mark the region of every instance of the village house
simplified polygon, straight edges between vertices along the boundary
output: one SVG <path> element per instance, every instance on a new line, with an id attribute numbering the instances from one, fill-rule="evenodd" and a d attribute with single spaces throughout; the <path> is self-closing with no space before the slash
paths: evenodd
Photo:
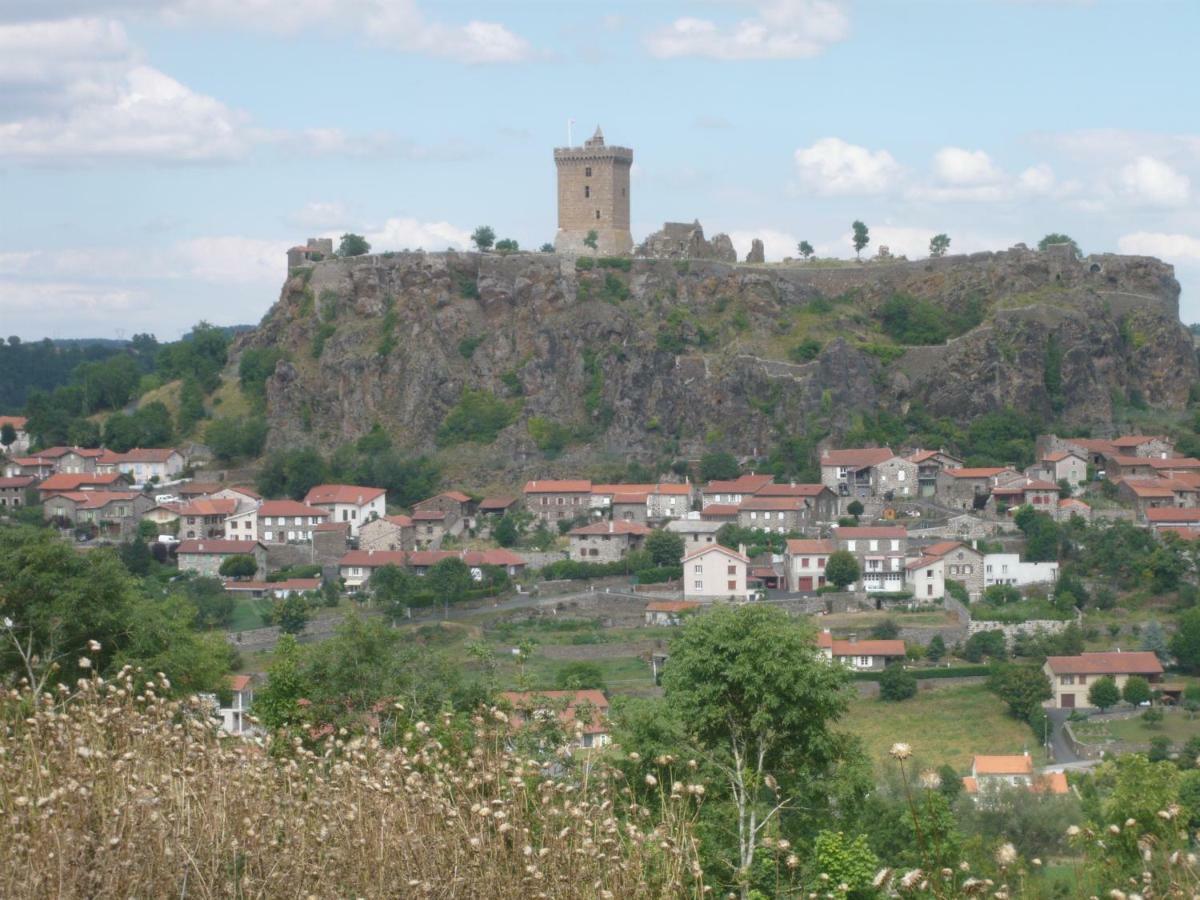
<path id="1" fill-rule="evenodd" d="M 648 519 L 648 493 L 624 493 L 612 495 L 610 510 L 611 518 L 616 521 L 639 523 L 646 523 Z"/>
<path id="2" fill-rule="evenodd" d="M 859 640 L 853 635 L 844 640 L 834 638 L 827 628 L 817 635 L 817 645 L 820 655 L 829 660 L 838 662 L 850 668 L 860 671 L 879 671 L 884 669 L 891 663 L 905 659 L 907 651 L 903 640 Z"/>
<path id="3" fill-rule="evenodd" d="M 109 491 L 126 489 L 131 485 L 128 476 L 120 473 L 56 473 L 43 480 L 38 486 L 38 491 L 43 500 L 56 493 L 75 492 L 93 490 L 104 490 Z"/>
<path id="4" fill-rule="evenodd" d="M 271 598 L 282 599 L 295 595 L 315 592 L 321 590 L 322 584 L 321 578 L 298 578 L 272 582 L 268 581 L 238 580 L 227 581 L 224 586 L 225 592 L 234 595 L 246 596 L 255 599 Z"/>
<path id="5" fill-rule="evenodd" d="M 106 452 L 101 449 L 57 446 L 40 451 L 36 455 L 39 459 L 52 460 L 56 472 L 70 474 L 77 474 L 87 472 L 95 472 L 98 458 Z"/>
<path id="6" fill-rule="evenodd" d="M 1158 477 L 1175 478 L 1187 476 L 1196 476 L 1200 471 L 1200 460 L 1193 457 L 1170 457 L 1165 459 L 1159 458 L 1151 459 L 1150 464 L 1152 470 Z"/>
<path id="7" fill-rule="evenodd" d="M 118 453 L 106 450 L 96 461 L 96 472 L 119 472 L 129 477 L 135 486 L 174 480 L 182 473 L 186 462 L 183 454 L 173 448 L 135 448 L 123 453 Z"/>
<path id="8" fill-rule="evenodd" d="M 347 523 L 351 537 L 358 535 L 362 525 L 385 514 L 386 491 L 382 488 L 337 484 L 321 484 L 309 490 L 303 503 L 324 510 L 329 514 L 328 522 Z"/>
<path id="9" fill-rule="evenodd" d="M 464 533 L 465 521 L 449 510 L 427 509 L 414 511 L 411 517 L 413 523 L 414 539 L 416 549 L 439 549 L 447 536 L 456 536 Z"/>
<path id="10" fill-rule="evenodd" d="M 228 679 L 231 698 L 229 706 L 222 706 L 219 710 L 222 720 L 221 728 L 225 732 L 236 735 L 244 734 L 253 727 L 249 721 L 249 712 L 253 699 L 252 675 L 231 675 Z"/>
<path id="11" fill-rule="evenodd" d="M 1039 460 L 1056 452 L 1069 451 L 1078 453 L 1097 470 L 1105 469 L 1105 455 L 1121 455 L 1164 459 L 1174 455 L 1174 441 L 1165 435 L 1127 435 L 1109 439 L 1063 438 L 1050 434 L 1037 436 L 1036 449 Z"/>
<path id="12" fill-rule="evenodd" d="M 1036 511 L 1045 512 L 1052 515 L 1059 499 L 1059 486 L 1054 482 L 1026 479 L 1002 486 L 993 487 L 991 494 L 998 513 L 1004 510 L 1013 511 L 1024 505 L 1031 505 Z"/>
<path id="13" fill-rule="evenodd" d="M 589 514 L 592 485 L 589 480 L 534 480 L 526 483 L 523 492 L 526 509 L 542 522 L 549 524 L 584 516 Z"/>
<path id="14" fill-rule="evenodd" d="M 773 481 L 773 476 L 765 475 L 747 474 L 731 480 L 716 480 L 708 482 L 701 490 L 701 498 L 702 510 L 712 505 L 736 506 L 748 497 L 756 494 Z"/>
<path id="15" fill-rule="evenodd" d="M 503 496 L 491 496 L 483 498 L 479 503 L 477 511 L 480 518 L 492 518 L 497 520 L 507 514 L 514 509 L 517 502 L 517 498 L 505 495 Z"/>
<path id="16" fill-rule="evenodd" d="M 813 511 L 804 498 L 798 497 L 766 497 L 752 496 L 739 503 L 737 523 L 740 527 L 775 532 L 780 534 L 801 532 L 806 526 L 816 526 L 816 521 L 810 517 Z"/>
<path id="17" fill-rule="evenodd" d="M 905 458 L 917 467 L 917 473 L 918 495 L 926 498 L 935 496 L 937 488 L 937 476 L 945 468 L 962 468 L 963 462 L 942 450 L 917 450 Z"/>
<path id="18" fill-rule="evenodd" d="M 716 543 L 716 535 L 723 523 L 719 522 L 696 519 L 675 519 L 666 523 L 664 530 L 679 534 L 683 537 L 685 555 L 696 549 Z"/>
<path id="19" fill-rule="evenodd" d="M 1088 694 L 1090 687 L 1099 677 L 1111 676 L 1122 690 L 1130 675 L 1138 675 L 1153 683 L 1161 681 L 1164 670 L 1156 655 L 1149 651 L 1118 651 L 1112 652 L 1086 652 L 1077 656 L 1051 656 L 1046 659 L 1043 670 L 1051 682 L 1053 695 L 1047 706 L 1057 709 L 1072 709 L 1089 706 Z"/>
<path id="20" fill-rule="evenodd" d="M 965 510 L 980 510 L 985 507 L 995 487 L 1024 479 L 1014 470 L 1007 467 L 979 467 L 963 468 L 945 469 L 938 475 L 937 488 L 937 495 L 943 504 Z"/>
<path id="21" fill-rule="evenodd" d="M 602 515 L 611 514 L 614 498 L 623 497 L 623 504 L 627 506 L 640 503 L 643 510 L 634 513 L 638 521 L 646 521 L 646 501 L 650 491 L 654 488 L 655 484 L 620 483 L 616 484 L 593 484 L 589 498 L 589 508 L 593 514 Z"/>
<path id="22" fill-rule="evenodd" d="M 822 452 L 820 463 L 822 484 L 840 496 L 859 497 L 878 496 L 888 498 L 914 496 L 918 493 L 918 464 L 895 454 L 888 447 L 878 448 L 827 450 Z"/>
<path id="23" fill-rule="evenodd" d="M 944 578 L 961 583 L 966 590 L 971 601 L 977 601 L 982 595 L 984 585 L 984 553 L 960 541 L 942 541 L 924 548 L 920 551 L 924 557 L 940 558 L 945 562 Z"/>
<path id="24" fill-rule="evenodd" d="M 4 477 L 12 477 L 31 476 L 40 480 L 50 476 L 55 472 L 56 468 L 53 460 L 36 457 L 13 457 L 5 462 L 3 470 Z"/>
<path id="25" fill-rule="evenodd" d="M 177 510 L 177 520 L 180 522 L 178 536 L 183 539 L 220 538 L 226 536 L 226 520 L 237 511 L 237 501 L 233 499 L 216 499 L 200 498 L 180 506 Z"/>
<path id="26" fill-rule="evenodd" d="M 1143 515 L 1150 528 L 1156 532 L 1160 532 L 1165 529 L 1178 528 L 1187 528 L 1192 529 L 1200 527 L 1200 508 L 1185 508 L 1164 507 L 1146 509 Z"/>
<path id="27" fill-rule="evenodd" d="M 986 802 L 989 794 L 1012 788 L 1025 788 L 1036 793 L 1060 795 L 1068 793 L 1069 789 L 1065 773 L 1055 772 L 1039 775 L 1035 773 L 1032 758 L 1026 753 L 1019 755 L 977 755 L 973 757 L 970 775 L 962 777 L 964 791 L 978 802 L 982 799 Z"/>
<path id="28" fill-rule="evenodd" d="M 855 556 L 859 566 L 860 574 L 858 585 L 860 589 L 871 592 L 899 592 L 904 589 L 905 571 L 907 551 L 907 530 L 902 526 L 838 527 L 833 530 L 833 539 L 838 549 L 847 551 Z"/>
<path id="29" fill-rule="evenodd" d="M 1104 468 L 1105 478 L 1113 482 L 1126 478 L 1152 478 L 1157 476 L 1150 458 L 1146 457 L 1118 454 L 1106 454 L 1104 458 Z"/>
<path id="30" fill-rule="evenodd" d="M 1117 498 L 1133 507 L 1139 521 L 1145 522 L 1147 509 L 1176 508 L 1180 509 L 1197 507 L 1200 490 L 1191 479 L 1186 481 L 1166 477 L 1161 478 L 1122 478 L 1117 483 Z"/>
<path id="31" fill-rule="evenodd" d="M 408 553 L 400 550 L 376 550 L 361 549 L 348 551 L 339 561 L 339 577 L 348 589 L 355 590 L 368 583 L 374 570 L 389 565 L 405 568 L 408 564 Z"/>
<path id="32" fill-rule="evenodd" d="M 0 477 L 0 509 L 13 509 L 25 506 L 28 493 L 38 481 L 32 476 Z"/>
<path id="33" fill-rule="evenodd" d="M 701 521 L 714 522 L 719 525 L 727 523 L 737 524 L 739 516 L 739 507 L 735 504 L 712 504 L 704 507 L 700 513 Z"/>
<path id="34" fill-rule="evenodd" d="M 193 572 L 201 576 L 217 578 L 221 577 L 219 571 L 221 564 L 227 559 L 234 556 L 251 556 L 258 566 L 254 578 L 260 578 L 265 574 L 266 562 L 266 548 L 261 542 L 254 540 L 234 540 L 213 539 L 183 541 L 178 545 L 177 554 L 179 572 Z"/>
<path id="35" fill-rule="evenodd" d="M 1026 472 L 1030 477 L 1056 483 L 1064 479 L 1073 489 L 1087 482 L 1087 474 L 1088 462 L 1086 454 L 1078 450 L 1067 449 L 1049 453 L 1040 458 L 1036 466 Z"/>
<path id="36" fill-rule="evenodd" d="M 688 614 L 692 614 L 701 608 L 701 604 L 694 601 L 653 601 L 647 604 L 645 611 L 645 625 L 650 626 L 678 626 Z"/>
<path id="37" fill-rule="evenodd" d="M 683 575 L 683 591 L 685 599 L 698 601 L 729 600 L 747 600 L 751 597 L 747 581 L 750 560 L 741 552 L 734 551 L 718 544 L 694 550 L 682 559 Z"/>
<path id="38" fill-rule="evenodd" d="M 477 509 L 477 503 L 470 496 L 458 491 L 446 491 L 418 502 L 413 507 L 414 512 L 433 510 L 443 511 L 450 514 L 453 519 L 461 520 L 464 524 L 464 529 L 471 527 L 473 518 Z"/>
<path id="39" fill-rule="evenodd" d="M 157 503 L 144 512 L 141 517 L 141 521 L 149 521 L 155 526 L 158 534 L 177 534 L 180 519 L 179 510 L 183 504 L 176 502 L 169 503 Z"/>
<path id="40" fill-rule="evenodd" d="M 358 547 L 362 550 L 387 550 L 391 551 L 415 549 L 415 526 L 412 518 L 406 515 L 383 515 L 360 525 L 358 533 Z"/>
<path id="41" fill-rule="evenodd" d="M 15 434 L 15 440 L 6 446 L 0 441 L 0 452 L 4 452 L 11 457 L 20 456 L 28 452 L 30 445 L 30 437 L 26 430 L 27 418 L 20 416 L 0 416 L 0 439 L 5 425 L 11 426 Z"/>
<path id="42" fill-rule="evenodd" d="M 619 560 L 641 547 L 651 530 L 647 525 L 634 522 L 604 520 L 585 526 L 578 527 L 568 532 L 571 558 L 579 561 L 594 562 L 611 562 Z"/>
<path id="43" fill-rule="evenodd" d="M 945 595 L 945 562 L 942 557 L 932 556 L 924 556 L 907 562 L 905 580 L 907 589 L 913 592 L 913 602 L 927 604 L 941 602 Z"/>
<path id="44" fill-rule="evenodd" d="M 1092 509 L 1090 505 L 1083 501 L 1076 498 L 1061 498 L 1058 502 L 1055 517 L 1056 521 L 1064 522 L 1069 521 L 1074 515 L 1079 517 L 1084 521 L 1089 523 L 1092 519 Z"/>
<path id="45" fill-rule="evenodd" d="M 99 536 L 113 540 L 128 540 L 135 535 L 142 514 L 152 506 L 153 502 L 143 494 L 124 491 L 91 490 L 74 492 L 56 493 L 43 502 L 43 518 L 47 521 L 61 522 L 77 527 L 83 526 L 94 527 Z"/>
<path id="46" fill-rule="evenodd" d="M 325 509 L 311 507 L 297 501 L 287 500 L 266 500 L 255 510 L 256 518 L 257 539 L 267 544 L 274 543 L 311 543 L 314 528 L 328 520 L 329 514 Z M 235 516 L 227 521 L 234 521 Z"/>
<path id="47" fill-rule="evenodd" d="M 791 592 L 810 592 L 826 586 L 825 567 L 829 555 L 836 550 L 836 546 L 832 540 L 813 540 L 791 539 L 785 544 L 784 563 L 786 589 Z"/>
<path id="48" fill-rule="evenodd" d="M 664 483 L 657 483 L 647 496 L 646 505 L 647 520 L 654 523 L 681 518 L 688 514 L 696 496 L 695 487 L 690 483 Z"/>
<path id="49" fill-rule="evenodd" d="M 1021 587 L 1039 584 L 1052 584 L 1057 580 L 1058 562 L 1038 562 L 1022 561 L 1018 553 L 989 553 L 984 556 L 984 586 L 1005 585 Z"/>
<path id="50" fill-rule="evenodd" d="M 608 721 L 609 702 L 601 690 L 570 691 L 500 692 L 500 703 L 512 711 L 511 725 L 518 729 L 532 722 L 542 722 L 556 719 L 566 735 L 572 736 L 572 746 L 578 749 L 601 748 L 611 742 Z"/>

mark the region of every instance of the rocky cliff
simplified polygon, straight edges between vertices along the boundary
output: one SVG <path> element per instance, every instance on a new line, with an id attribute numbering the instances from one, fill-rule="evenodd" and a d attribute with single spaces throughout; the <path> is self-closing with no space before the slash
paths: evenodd
<path id="1" fill-rule="evenodd" d="M 256 331 L 240 339 L 238 347 L 278 346 L 288 354 L 267 384 L 272 447 L 312 443 L 327 449 L 357 438 L 378 421 L 404 448 L 434 450 L 442 424 L 468 389 L 505 404 L 512 421 L 486 451 L 475 449 L 481 480 L 564 471 L 602 459 L 660 459 L 718 447 L 744 454 L 763 450 L 785 435 L 845 429 L 859 411 L 922 409 L 960 422 L 1008 405 L 1048 421 L 1104 427 L 1118 405 L 1133 401 L 1171 409 L 1184 408 L 1197 373 L 1196 354 L 1178 318 L 1178 286 L 1171 267 L 1151 258 L 1106 255 L 1087 257 L 1018 250 L 919 261 L 852 264 L 740 265 L 714 261 L 597 260 L 542 254 L 405 253 L 327 260 L 292 270 L 278 301 Z M 946 344 L 899 347 L 885 324 L 888 301 L 898 295 L 950 326 Z"/>

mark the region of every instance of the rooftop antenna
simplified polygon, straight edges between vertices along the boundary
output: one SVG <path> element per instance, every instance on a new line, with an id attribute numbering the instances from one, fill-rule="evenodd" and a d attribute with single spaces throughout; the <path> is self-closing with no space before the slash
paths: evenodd
<path id="1" fill-rule="evenodd" d="M 572 127 L 575 121 L 572 117 L 567 120 L 567 132 L 568 136 L 567 147 L 573 147 L 572 136 Z"/>

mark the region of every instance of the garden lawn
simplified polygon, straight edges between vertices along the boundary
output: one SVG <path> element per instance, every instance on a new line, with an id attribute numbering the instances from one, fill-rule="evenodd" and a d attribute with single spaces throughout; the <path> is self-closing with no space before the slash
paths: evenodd
<path id="1" fill-rule="evenodd" d="M 980 684 L 955 686 L 920 692 L 916 697 L 895 704 L 873 698 L 856 698 L 841 725 L 864 740 L 868 756 L 879 768 L 888 764 L 888 751 L 895 742 L 909 743 L 921 765 L 935 767 L 947 763 L 963 774 L 969 770 L 972 757 L 977 754 L 1019 754 L 1029 749 L 1038 765 L 1044 762 L 1044 753 L 1028 725 L 1009 716 L 1005 704 Z"/>
<path id="2" fill-rule="evenodd" d="M 1106 722 L 1104 730 L 1115 740 L 1143 743 L 1148 743 L 1157 736 L 1164 736 L 1170 739 L 1173 744 L 1181 744 L 1196 736 L 1200 736 L 1200 718 L 1195 718 L 1185 711 L 1166 709 L 1163 722 L 1155 724 L 1146 723 L 1140 717 Z"/>
<path id="3" fill-rule="evenodd" d="M 264 627 L 264 623 L 260 614 L 258 605 L 264 601 L 247 597 L 235 597 L 232 619 L 230 624 L 226 630 L 236 632 L 256 629 Z"/>

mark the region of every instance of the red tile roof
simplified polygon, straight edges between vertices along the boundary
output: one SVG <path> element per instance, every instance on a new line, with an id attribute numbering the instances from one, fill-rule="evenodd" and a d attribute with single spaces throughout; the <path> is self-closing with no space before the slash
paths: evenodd
<path id="1" fill-rule="evenodd" d="M 867 656 L 902 657 L 906 655 L 906 648 L 903 640 L 849 640 L 835 639 L 829 631 L 825 630 L 818 634 L 817 644 L 819 648 L 831 650 L 834 657 Z"/>
<path id="2" fill-rule="evenodd" d="M 573 725 L 578 707 L 586 704 L 591 707 L 591 722 L 585 724 L 583 730 L 587 733 L 604 733 L 608 730 L 602 719 L 609 709 L 609 703 L 601 690 L 582 690 L 580 691 L 561 691 L 501 692 L 500 698 L 515 709 L 530 712 L 540 709 L 555 709 L 560 722 L 568 726 Z M 558 709 L 565 704 L 565 709 Z"/>
<path id="3" fill-rule="evenodd" d="M 1200 523 L 1200 508 L 1175 509 L 1167 507 L 1149 509 L 1145 511 L 1146 518 L 1151 524 L 1158 523 Z"/>
<path id="4" fill-rule="evenodd" d="M 37 480 L 34 476 L 14 476 L 12 477 L 0 477 L 0 489 L 24 488 L 35 484 Z"/>
<path id="5" fill-rule="evenodd" d="M 1112 439 L 1109 443 L 1116 447 L 1136 447 L 1154 440 L 1162 440 L 1164 436 L 1158 435 L 1125 435 Z"/>
<path id="6" fill-rule="evenodd" d="M 504 510 L 511 506 L 516 502 L 516 498 L 508 496 L 498 496 L 496 497 L 486 497 L 480 502 L 479 507 L 480 511 L 495 511 Z"/>
<path id="7" fill-rule="evenodd" d="M 522 491 L 526 494 L 547 493 L 590 493 L 592 489 L 592 483 L 588 480 L 531 480 L 526 483 Z"/>
<path id="8" fill-rule="evenodd" d="M 1075 498 L 1061 498 L 1058 504 L 1059 508 L 1072 508 L 1090 510 L 1090 505 L 1083 501 Z"/>
<path id="9" fill-rule="evenodd" d="M 1184 541 L 1191 541 L 1200 540 L 1200 529 L 1178 526 L 1165 526 L 1157 529 L 1159 534 L 1172 534 Z"/>
<path id="10" fill-rule="evenodd" d="M 977 553 L 974 549 L 959 541 L 941 541 L 924 548 L 923 552 L 926 556 L 937 557 L 942 557 L 955 550 L 961 547 L 970 551 Z"/>
<path id="11" fill-rule="evenodd" d="M 403 551 L 363 550 L 354 550 L 346 553 L 338 561 L 339 566 L 374 567 L 388 565 L 405 566 L 407 562 L 407 553 Z"/>
<path id="12" fill-rule="evenodd" d="M 318 507 L 312 507 L 300 502 L 291 500 L 266 500 L 257 508 L 257 516 L 262 517 L 307 517 L 326 518 L 330 515 L 328 511 Z"/>
<path id="13" fill-rule="evenodd" d="M 894 457 L 893 451 L 886 447 L 880 448 L 866 448 L 831 450 L 824 451 L 821 455 L 820 463 L 823 467 L 828 466 L 866 467 L 880 464 Z"/>
<path id="14" fill-rule="evenodd" d="M 1078 656 L 1051 656 L 1046 659 L 1047 666 L 1056 674 L 1162 674 L 1164 670 L 1156 655 L 1148 651 L 1086 652 Z"/>
<path id="15" fill-rule="evenodd" d="M 972 770 L 976 775 L 1027 775 L 1033 773 L 1033 762 L 1031 756 L 1021 754 L 1019 755 L 977 755 L 973 757 Z"/>
<path id="16" fill-rule="evenodd" d="M 711 504 L 701 509 L 701 519 L 732 518 L 737 518 L 738 506 L 733 504 Z"/>
<path id="17" fill-rule="evenodd" d="M 612 495 L 612 503 L 615 505 L 644 505 L 648 497 L 648 493 L 620 493 Z"/>
<path id="18" fill-rule="evenodd" d="M 402 514 L 397 514 L 395 515 L 386 515 L 381 517 L 381 519 L 399 527 L 411 527 L 413 523 L 412 517 Z"/>
<path id="19" fill-rule="evenodd" d="M 12 425 L 15 430 L 23 430 L 27 422 L 27 418 L 22 416 L 0 416 L 0 427 L 6 425 Z"/>
<path id="20" fill-rule="evenodd" d="M 252 682 L 252 676 L 248 675 L 229 675 L 229 683 L 230 689 L 235 692 L 239 692 L 245 690 Z"/>
<path id="21" fill-rule="evenodd" d="M 1146 478 L 1131 478 L 1127 477 L 1120 479 L 1120 483 L 1126 486 L 1137 498 L 1160 498 L 1169 499 L 1173 498 L 1175 492 L 1166 479 Z"/>
<path id="22" fill-rule="evenodd" d="M 656 485 L 651 483 L 643 484 L 630 483 L 626 484 L 617 483 L 613 484 L 593 484 L 590 492 L 594 495 L 637 494 L 647 495 L 655 489 Z"/>
<path id="23" fill-rule="evenodd" d="M 683 557 L 683 563 L 709 553 L 717 552 L 727 555 L 748 564 L 750 563 L 750 559 L 741 553 L 718 544 L 712 544 L 692 551 Z"/>
<path id="24" fill-rule="evenodd" d="M 703 493 L 732 493 L 751 494 L 756 493 L 773 481 L 773 476 L 765 475 L 747 474 L 732 480 L 718 480 L 708 482 L 703 489 Z"/>
<path id="25" fill-rule="evenodd" d="M 450 514 L 449 512 L 440 510 L 415 510 L 411 517 L 414 522 L 419 521 L 444 521 Z"/>
<path id="26" fill-rule="evenodd" d="M 200 540 L 187 540 L 180 543 L 178 547 L 178 553 L 189 555 L 253 555 L 256 549 L 262 546 L 258 541 L 245 540 L 202 539 Z"/>
<path id="27" fill-rule="evenodd" d="M 910 571 L 914 571 L 922 569 L 939 562 L 943 561 L 942 557 L 938 556 L 927 555 L 916 559 L 906 563 L 906 569 Z"/>
<path id="28" fill-rule="evenodd" d="M 1149 463 L 1152 468 L 1156 470 L 1171 470 L 1175 469 L 1184 470 L 1200 470 L 1200 460 L 1192 457 L 1175 457 L 1166 459 L 1154 458 L 1150 459 Z"/>
<path id="29" fill-rule="evenodd" d="M 304 503 L 311 505 L 341 504 L 348 505 L 365 505 L 382 496 L 387 492 L 383 488 L 338 484 L 322 484 L 313 487 L 307 494 Z"/>
<path id="30" fill-rule="evenodd" d="M 692 495 L 694 488 L 693 484 L 688 483 L 672 483 L 668 482 L 655 485 L 651 493 L 662 495 Z"/>
<path id="31" fill-rule="evenodd" d="M 907 529 L 902 526 L 840 526 L 833 529 L 834 540 L 881 539 L 898 539 L 907 538 Z"/>
<path id="32" fill-rule="evenodd" d="M 310 579 L 289 579 L 275 582 L 263 581 L 231 581 L 226 583 L 224 587 L 227 592 L 247 591 L 251 592 L 258 591 L 285 590 L 306 592 L 321 589 L 321 578 L 312 578 Z"/>
<path id="33" fill-rule="evenodd" d="M 198 495 L 208 495 L 224 490 L 227 486 L 219 482 L 197 482 L 193 481 L 173 488 L 172 490 L 181 496 Z"/>
<path id="34" fill-rule="evenodd" d="M 57 473 L 45 479 L 39 486 L 39 490 L 43 492 L 66 491 L 75 491 L 85 486 L 110 486 L 126 480 L 122 474 L 118 473 L 99 474 L 95 473 Z"/>
<path id="35" fill-rule="evenodd" d="M 802 554 L 828 554 L 836 551 L 836 546 L 832 540 L 789 539 L 786 543 L 786 552 L 791 555 Z"/>
<path id="36" fill-rule="evenodd" d="M 1042 457 L 1042 461 L 1047 462 L 1058 462 L 1072 456 L 1078 459 L 1086 461 L 1085 456 L 1074 450 L 1066 450 L 1048 454 Z"/>
<path id="37" fill-rule="evenodd" d="M 134 448 L 126 452 L 120 453 L 105 450 L 98 461 L 110 464 L 123 462 L 128 463 L 166 463 L 172 455 L 183 455 L 173 448 Z"/>
<path id="38" fill-rule="evenodd" d="M 57 459 L 66 455 L 72 453 L 84 458 L 98 458 L 103 455 L 106 451 L 95 448 L 85 448 L 61 446 L 56 446 L 39 451 L 36 455 L 38 458 Z"/>
<path id="39" fill-rule="evenodd" d="M 200 498 L 178 508 L 178 513 L 183 516 L 227 516 L 236 511 L 237 501 L 233 499 L 216 499 Z"/>
<path id="40" fill-rule="evenodd" d="M 619 521 L 603 521 L 571 529 L 567 534 L 571 536 L 588 536 L 609 534 L 620 535 L 629 535 L 644 536 L 649 534 L 652 529 L 642 523 Z"/>

